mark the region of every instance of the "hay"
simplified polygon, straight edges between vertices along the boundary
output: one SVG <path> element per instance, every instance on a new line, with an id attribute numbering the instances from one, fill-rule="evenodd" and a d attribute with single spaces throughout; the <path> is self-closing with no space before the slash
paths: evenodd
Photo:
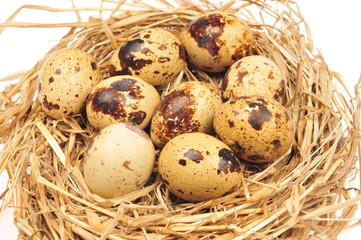
<path id="1" fill-rule="evenodd" d="M 314 54 L 312 39 L 308 27 L 294 2 L 283 1 L 269 2 L 248 0 L 240 2 L 230 1 L 218 6 L 203 0 L 194 3 L 187 0 L 160 0 L 158 5 L 153 6 L 141 1 L 104 1 L 98 9 L 78 8 L 58 9 L 42 6 L 24 6 L 24 8 L 56 12 L 73 11 L 79 15 L 82 11 L 97 10 L 101 17 L 105 11 L 111 11 L 111 17 L 106 19 L 91 18 L 88 22 L 78 22 L 51 24 L 37 23 L 22 23 L 12 21 L 20 10 L 15 12 L 8 20 L 0 25 L 0 32 L 6 27 L 70 27 L 69 33 L 42 59 L 29 72 L 13 75 L 9 78 L 20 78 L 0 93 L 0 140 L 3 145 L 0 163 L 0 173 L 6 170 L 10 180 L 9 188 L 1 195 L 2 202 L 1 214 L 10 203 L 14 206 L 14 221 L 20 232 L 19 239 L 208 239 L 333 239 L 341 232 L 349 228 L 361 197 L 358 189 L 347 189 L 348 179 L 354 179 L 357 172 L 356 166 L 360 153 L 360 121 L 361 103 L 359 90 L 361 79 L 355 87 L 355 96 L 346 88 L 340 76 L 329 70 L 321 55 Z M 159 179 L 156 168 L 147 185 L 142 189 L 115 199 L 105 199 L 93 194 L 88 190 L 81 172 L 82 157 L 90 141 L 96 133 L 89 125 L 83 115 L 57 121 L 45 116 L 35 98 L 39 70 L 45 58 L 56 50 L 67 47 L 80 49 L 91 53 L 96 59 L 100 67 L 102 80 L 108 77 L 108 61 L 115 48 L 135 32 L 149 27 L 163 27 L 177 35 L 191 20 L 203 13 L 217 10 L 234 12 L 247 21 L 255 38 L 255 53 L 269 57 L 281 68 L 287 79 L 287 106 L 292 113 L 296 129 L 292 151 L 264 169 L 254 166 L 245 166 L 239 190 L 217 199 L 196 203 L 186 202 L 171 195 Z M 205 81 L 219 87 L 221 78 L 218 74 L 209 74 L 188 65 L 172 85 L 157 88 L 162 94 L 182 81 Z M 114 6 L 105 8 L 105 4 Z"/>

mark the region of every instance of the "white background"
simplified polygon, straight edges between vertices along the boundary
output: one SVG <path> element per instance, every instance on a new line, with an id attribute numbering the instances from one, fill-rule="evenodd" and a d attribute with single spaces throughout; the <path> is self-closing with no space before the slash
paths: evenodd
<path id="1" fill-rule="evenodd" d="M 361 33 L 360 29 L 361 19 L 359 0 L 303 0 L 298 3 L 303 15 L 311 29 L 312 34 L 315 47 L 321 51 L 330 68 L 336 72 L 340 72 L 348 87 L 352 92 L 361 72 L 361 62 L 360 58 L 361 54 Z M 27 70 L 34 66 L 37 60 L 41 59 L 48 50 L 57 43 L 57 40 L 67 33 L 68 29 L 63 28 L 49 29 L 33 29 L 35 28 L 23 29 L 11 28 L 4 31 L 0 36 L 0 79 L 11 73 L 23 70 Z M 54 22 L 73 21 L 77 20 L 74 13 L 48 13 L 40 11 L 24 9 L 15 19 L 16 21 L 39 22 Z M 48 5 L 54 7 L 71 7 L 71 1 L 50 0 L 46 1 L 42 0 L 12 0 L 12 1 L 0 1 L 0 22 L 5 21 L 20 5 L 29 4 Z M 0 227 L 1 239 L 7 239 L 11 240 L 16 239 L 17 233 L 17 229 L 13 224 L 12 213 L 12 209 L 8 209 L 0 220 Z M 346 239 L 351 240 L 360 239 L 361 231 L 360 226 L 338 236 L 342 240 Z M 93 1 L 79 0 L 75 2 L 77 6 L 98 6 L 100 1 Z M 0 175 L 0 194 L 4 191 L 7 181 L 6 174 Z M 98 14 L 94 12 L 88 13 L 98 18 Z M 359 210 L 356 217 L 361 218 L 361 214 Z M 5 85 L 0 83 L 0 90 Z M 359 188 L 359 182 L 354 185 Z M 83 18 L 84 21 L 88 19 Z"/>

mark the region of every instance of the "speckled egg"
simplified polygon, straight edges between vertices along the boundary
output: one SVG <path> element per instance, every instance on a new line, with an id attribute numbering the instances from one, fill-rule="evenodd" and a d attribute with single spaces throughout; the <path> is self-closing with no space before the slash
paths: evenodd
<path id="1" fill-rule="evenodd" d="M 211 133 L 213 130 L 213 119 L 216 109 L 223 103 L 220 95 L 213 87 L 203 82 L 191 81 L 182 83 L 169 91 L 155 111 L 152 119 L 150 131 L 151 137 L 155 145 L 160 148 L 164 146 L 169 140 L 178 135 L 188 132 L 198 132 Z"/>
<path id="2" fill-rule="evenodd" d="M 248 56 L 241 59 L 236 62 L 229 68 L 224 77 L 222 84 L 222 96 L 226 99 L 242 96 L 259 95 L 274 99 L 280 102 L 284 102 L 285 90 L 285 84 L 283 74 L 277 65 L 269 58 L 262 56 L 255 55 L 253 56 Z"/>
<path id="3" fill-rule="evenodd" d="M 252 49 L 253 43 L 253 38 L 249 26 L 241 19 L 235 15 L 223 12 L 215 12 L 203 15 L 192 21 L 182 32 L 180 37 L 183 44 L 188 55 L 188 60 L 195 66 L 208 72 L 220 72 L 226 70 L 232 63 L 245 56 L 249 55 Z"/>
<path id="4" fill-rule="evenodd" d="M 160 153 L 159 162 L 159 172 L 165 185 L 172 193 L 181 198 L 190 201 L 201 201 L 208 200 L 220 197 L 236 188 L 240 182 L 241 178 L 240 169 L 240 164 L 231 149 L 221 141 L 213 136 L 202 133 L 185 133 L 174 138 L 167 143 Z"/>
<path id="5" fill-rule="evenodd" d="M 116 123 L 108 126 L 100 131 L 97 135 L 91 142 L 85 154 L 83 161 L 84 178 L 90 191 L 105 198 L 114 198 L 131 192 L 141 188 L 145 185 L 151 175 L 154 166 L 155 156 L 155 150 L 150 138 L 145 132 L 133 124 L 125 123 Z"/>
<path id="6" fill-rule="evenodd" d="M 128 75 L 111 77 L 103 81 L 96 85 L 89 95 L 86 106 L 87 117 L 91 125 L 96 128 L 100 129 L 117 122 L 128 122 L 136 124 L 139 127 L 143 129 L 148 125 L 151 120 L 154 111 L 160 101 L 160 97 L 156 89 L 151 85 L 141 79 L 140 78 Z"/>
<path id="7" fill-rule="evenodd" d="M 142 31 L 130 37 L 130 39 L 118 48 L 114 53 L 111 59 L 110 70 L 110 75 L 133 75 L 139 77 L 154 86 L 167 84 L 176 78 L 178 73 L 185 67 L 185 51 L 179 39 L 173 34 L 166 30 L 156 28 L 158 29 L 150 29 Z"/>
<path id="8" fill-rule="evenodd" d="M 64 117 L 71 116 L 78 114 L 85 108 L 86 100 L 87 97 L 92 88 L 100 81 L 100 74 L 95 60 L 92 55 L 80 50 L 72 49 L 64 49 L 56 52 L 49 56 L 42 66 L 39 74 L 38 91 L 38 99 L 41 104 L 42 108 L 46 114 L 56 119 L 60 119 Z"/>
<path id="9" fill-rule="evenodd" d="M 220 139 L 228 145 L 235 153 L 238 158 L 251 162 L 260 163 L 274 161 L 283 155 L 289 150 L 293 140 L 293 134 L 294 130 L 293 123 L 286 109 L 281 104 L 274 100 L 259 96 L 253 96 L 251 97 L 245 96 L 231 99 L 223 104 L 216 112 L 214 119 L 214 128 Z"/>

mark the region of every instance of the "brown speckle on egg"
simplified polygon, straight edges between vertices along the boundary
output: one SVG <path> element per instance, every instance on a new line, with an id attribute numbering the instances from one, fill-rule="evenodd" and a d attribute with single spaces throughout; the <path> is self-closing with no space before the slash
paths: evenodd
<path id="1" fill-rule="evenodd" d="M 233 152 L 229 149 L 227 148 L 223 148 L 219 150 L 219 154 L 218 155 L 220 159 L 219 161 L 218 168 L 218 174 L 222 172 L 226 173 L 240 172 L 240 164 Z"/>
<path id="2" fill-rule="evenodd" d="M 210 54 L 212 56 L 216 56 L 220 54 L 218 52 L 220 48 L 224 43 L 218 39 L 222 34 L 225 23 L 224 20 L 224 16 L 218 13 L 214 13 L 216 14 L 211 14 L 202 16 L 191 22 L 189 27 L 187 31 L 189 32 L 191 36 L 197 43 L 198 47 L 206 49 Z"/>
<path id="3" fill-rule="evenodd" d="M 201 163 L 199 162 L 204 159 L 202 153 L 200 151 L 193 149 L 189 149 L 185 154 L 184 152 L 184 157 L 186 157 L 193 161 L 197 163 Z"/>

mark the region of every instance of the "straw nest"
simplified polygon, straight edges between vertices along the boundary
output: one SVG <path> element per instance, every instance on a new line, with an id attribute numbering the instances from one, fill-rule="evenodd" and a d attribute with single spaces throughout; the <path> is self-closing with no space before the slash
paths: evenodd
<path id="1" fill-rule="evenodd" d="M 322 56 L 314 53 L 312 40 L 308 27 L 294 2 L 280 1 L 231 1 L 216 5 L 204 0 L 193 2 L 186 0 L 171 1 L 163 0 L 154 5 L 139 1 L 104 1 L 98 9 L 100 14 L 109 10 L 111 15 L 108 19 L 90 18 L 88 22 L 78 22 L 55 24 L 18 23 L 12 21 L 17 12 L 1 27 L 49 27 L 70 26 L 70 30 L 50 52 L 25 74 L 15 76 L 20 78 L 0 93 L 0 135 L 3 148 L 1 153 L 0 172 L 7 171 L 10 180 L 6 191 L 1 195 L 2 201 L 1 212 L 11 204 L 14 209 L 14 221 L 20 232 L 19 239 L 233 239 L 334 239 L 353 219 L 360 196 L 357 189 L 347 189 L 348 180 L 356 178 L 360 131 L 360 109 L 359 82 L 355 89 L 355 97 L 350 93 L 339 75 L 329 70 Z M 77 48 L 91 53 L 96 59 L 100 67 L 102 80 L 108 77 L 108 61 L 115 48 L 136 32 L 145 28 L 162 27 L 177 34 L 193 19 L 203 13 L 217 10 L 233 12 L 248 22 L 255 38 L 254 54 L 264 55 L 274 60 L 286 76 L 287 101 L 286 106 L 292 113 L 296 128 L 292 150 L 285 156 L 262 169 L 245 165 L 241 183 L 235 192 L 214 200 L 193 203 L 179 199 L 170 194 L 160 180 L 156 168 L 145 188 L 115 199 L 104 199 L 91 193 L 87 188 L 81 170 L 82 157 L 87 146 L 96 133 L 89 125 L 83 115 L 57 121 L 46 116 L 35 99 L 39 69 L 48 55 L 61 48 Z M 206 81 L 218 87 L 221 82 L 221 75 L 209 74 L 189 65 L 171 85 L 158 88 L 161 94 L 183 81 Z M 58 12 L 70 10 L 35 6 L 26 7 Z M 79 14 L 88 9 L 69 9 Z M 103 3 L 112 4 L 113 8 L 103 8 Z"/>

